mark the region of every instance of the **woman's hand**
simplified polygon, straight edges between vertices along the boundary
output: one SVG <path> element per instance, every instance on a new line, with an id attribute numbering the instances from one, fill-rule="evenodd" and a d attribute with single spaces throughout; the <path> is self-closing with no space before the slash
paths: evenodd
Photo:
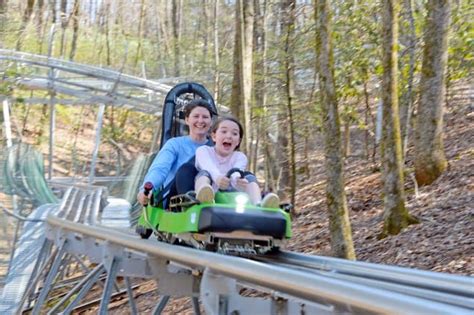
<path id="1" fill-rule="evenodd" d="M 228 177 L 222 176 L 217 178 L 216 183 L 219 189 L 224 190 L 228 189 L 230 184 L 230 179 Z"/>
<path id="2" fill-rule="evenodd" d="M 149 198 L 145 195 L 143 191 L 140 191 L 137 195 L 137 199 L 140 204 L 144 206 L 148 204 L 149 202 Z"/>
<path id="3" fill-rule="evenodd" d="M 245 191 L 249 183 L 247 179 L 243 178 L 237 178 L 235 184 L 237 189 L 241 191 Z"/>

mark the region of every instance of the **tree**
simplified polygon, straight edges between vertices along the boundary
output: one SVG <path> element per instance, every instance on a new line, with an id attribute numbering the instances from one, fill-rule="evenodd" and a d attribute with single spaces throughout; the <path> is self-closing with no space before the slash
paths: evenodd
<path id="1" fill-rule="evenodd" d="M 253 65 L 253 21 L 254 9 L 252 1 L 247 1 L 237 0 L 236 17 L 236 35 L 234 51 L 234 79 L 232 89 L 232 93 L 231 108 L 235 116 L 242 120 L 246 131 L 243 141 L 243 147 L 248 155 L 251 153 L 251 139 L 250 134 L 252 89 L 253 85 L 253 77 L 252 73 Z"/>
<path id="2" fill-rule="evenodd" d="M 213 33 L 214 55 L 214 98 L 217 104 L 220 100 L 220 95 L 219 91 L 220 85 L 220 75 L 219 68 L 220 64 L 219 49 L 218 16 L 219 12 L 219 1 L 215 1 L 213 8 Z"/>
<path id="3" fill-rule="evenodd" d="M 295 135 L 293 114 L 293 110 L 295 98 L 295 72 L 294 49 L 295 23 L 295 12 L 296 0 L 287 0 L 282 3 L 284 15 L 283 18 L 283 30 L 285 38 L 284 53 L 285 91 L 287 110 L 289 138 L 288 149 L 287 154 L 291 172 L 290 173 L 290 191 L 291 203 L 295 205 L 296 183 L 296 152 Z"/>
<path id="4" fill-rule="evenodd" d="M 143 43 L 143 33 L 144 33 L 143 29 L 144 27 L 145 13 L 147 9 L 147 5 L 145 0 L 141 0 L 140 7 L 140 11 L 139 18 L 137 36 L 138 34 L 138 40 L 136 52 L 135 57 L 134 66 L 137 67 L 140 59 L 143 59 L 143 47 L 142 49 Z"/>
<path id="5" fill-rule="evenodd" d="M 241 97 L 242 93 L 241 78 L 242 73 L 241 69 L 242 59 L 241 52 L 242 54 L 241 43 L 242 36 L 241 33 L 241 20 L 240 16 L 241 6 L 240 1 L 237 1 L 235 11 L 235 34 L 234 38 L 233 59 L 233 74 L 232 89 L 230 103 L 230 109 L 232 113 L 238 120 L 242 120 L 242 101 Z"/>
<path id="6" fill-rule="evenodd" d="M 173 20 L 174 50 L 174 71 L 175 76 L 181 76 L 181 60 L 180 62 L 181 54 L 181 37 L 182 31 L 181 33 L 182 27 L 182 14 L 183 0 L 172 0 L 172 16 Z"/>
<path id="7" fill-rule="evenodd" d="M 268 2 L 265 0 L 264 1 L 254 0 L 255 10 L 255 38 L 254 42 L 256 55 L 255 62 L 255 90 L 254 88 L 256 106 L 260 109 L 258 112 L 261 117 L 261 148 L 265 157 L 264 161 L 265 177 L 265 190 L 276 191 L 277 189 L 276 179 L 278 172 L 275 160 L 273 147 L 269 133 L 269 126 L 271 125 L 270 118 L 270 112 L 268 108 L 268 104 L 267 71 L 268 73 L 267 58 L 268 49 L 267 40 L 267 24 L 269 16 L 268 7 Z"/>
<path id="8" fill-rule="evenodd" d="M 326 199 L 328 210 L 329 222 L 329 226 L 331 237 L 331 246 L 332 250 L 336 256 L 349 259 L 355 259 L 355 255 L 344 187 L 344 181 L 340 126 L 340 122 L 335 88 L 333 60 L 331 17 L 331 12 L 329 0 L 317 0 L 315 8 L 315 18 L 317 27 L 316 32 L 316 47 L 317 67 L 319 75 L 320 94 L 322 110 L 325 147 L 325 163 L 327 179 L 326 188 Z"/>
<path id="9" fill-rule="evenodd" d="M 80 5 L 79 0 L 75 0 L 74 3 L 73 10 L 71 14 L 72 21 L 73 25 L 73 35 L 71 43 L 71 47 L 69 56 L 69 60 L 73 61 L 76 53 L 77 46 L 77 42 L 79 31 L 79 7 Z"/>
<path id="10" fill-rule="evenodd" d="M 0 0 L 0 48 L 4 48 L 4 39 L 6 31 L 7 21 L 7 0 Z"/>
<path id="11" fill-rule="evenodd" d="M 284 91 L 284 87 L 281 83 L 286 79 L 280 75 L 285 74 L 285 65 L 284 61 L 285 57 L 285 52 L 277 48 L 277 52 L 282 55 L 277 55 L 277 59 L 275 63 L 278 64 L 279 69 L 278 70 L 279 74 L 276 78 L 279 80 L 278 85 L 279 90 L 274 92 L 279 97 L 274 99 L 274 102 L 280 105 L 276 110 L 277 112 L 276 121 L 278 125 L 276 129 L 276 143 L 274 143 L 275 149 L 275 159 L 277 164 L 278 172 L 276 179 L 278 192 L 282 193 L 286 193 L 286 189 L 290 184 L 290 165 L 288 157 L 289 138 L 288 140 L 289 127 L 287 121 L 288 117 L 287 112 L 287 108 L 283 102 L 279 99 L 286 96 L 280 92 Z M 285 28 L 284 16 L 286 7 L 282 4 L 273 5 L 275 20 L 273 30 L 274 33 L 279 32 Z M 283 43 L 280 36 L 276 40 L 278 47 L 284 47 L 284 41 Z"/>
<path id="12" fill-rule="evenodd" d="M 435 180 L 443 173 L 447 166 L 443 143 L 443 108 L 445 100 L 445 80 L 447 60 L 448 36 L 448 30 L 450 22 L 450 14 L 451 0 L 431 0 L 427 2 L 427 12 L 424 37 L 424 47 L 422 69 L 420 84 L 420 97 L 417 116 L 415 147 L 415 174 L 418 184 L 423 185 L 430 184 Z"/>
<path id="13" fill-rule="evenodd" d="M 405 18 L 407 26 L 405 32 L 401 32 L 406 34 L 404 38 L 406 49 L 408 56 L 408 70 L 406 86 L 401 96 L 400 117 L 400 123 L 402 143 L 402 155 L 404 159 L 407 150 L 413 104 L 413 89 L 415 66 L 416 41 L 417 39 L 415 29 L 415 22 L 413 14 L 412 3 L 413 0 L 403 0 L 404 15 L 402 14 Z"/>
<path id="14" fill-rule="evenodd" d="M 23 42 L 24 33 L 32 15 L 35 2 L 35 0 L 28 0 L 27 3 L 25 10 L 22 17 L 22 22 L 19 31 L 19 33 L 16 44 L 16 50 L 21 50 Z"/>
<path id="15" fill-rule="evenodd" d="M 384 194 L 384 223 L 382 237 L 391 234 L 397 234 L 404 228 L 415 221 L 408 213 L 405 204 L 402 155 L 398 101 L 398 79 L 397 49 L 398 35 L 398 25 L 399 5 L 398 0 L 383 0 L 382 7 L 382 58 L 383 72 L 382 83 L 383 121 L 381 155 L 382 159 Z"/>

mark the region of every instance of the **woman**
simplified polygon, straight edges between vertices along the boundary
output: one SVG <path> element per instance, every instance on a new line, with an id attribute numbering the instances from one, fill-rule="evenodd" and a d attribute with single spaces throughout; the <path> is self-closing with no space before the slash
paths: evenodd
<path id="1" fill-rule="evenodd" d="M 147 173 L 144 179 L 144 183 L 151 182 L 156 191 L 171 184 L 169 196 L 175 195 L 178 193 L 183 193 L 193 189 L 194 184 L 193 179 L 197 172 L 193 164 L 188 163 L 194 156 L 197 148 L 208 143 L 208 133 L 211 126 L 213 113 L 209 105 L 205 100 L 199 99 L 194 99 L 185 107 L 185 122 L 189 128 L 189 135 L 173 138 L 167 141 L 154 160 Z M 137 198 L 138 202 L 144 205 L 148 204 L 149 199 L 144 193 L 142 184 L 142 188 L 138 193 Z M 176 182 L 172 183 L 173 179 Z"/>

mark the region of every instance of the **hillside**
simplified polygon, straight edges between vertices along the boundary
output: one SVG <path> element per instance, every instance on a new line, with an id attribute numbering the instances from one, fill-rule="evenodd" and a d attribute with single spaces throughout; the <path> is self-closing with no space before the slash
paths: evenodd
<path id="1" fill-rule="evenodd" d="M 434 271 L 474 276 L 474 151 L 472 145 L 474 141 L 474 114 L 472 104 L 472 87 L 467 87 L 468 95 L 459 95 L 446 111 L 445 118 L 445 145 L 447 158 L 449 162 L 448 170 L 432 185 L 415 189 L 412 177 L 412 162 L 413 146 L 409 148 L 407 160 L 406 195 L 409 212 L 419 218 L 421 223 L 409 226 L 398 235 L 379 240 L 378 236 L 382 229 L 383 200 L 379 166 L 360 157 L 351 157 L 346 160 L 346 190 L 354 243 L 358 260 L 376 263 L 396 265 Z M 297 194 L 293 225 L 294 236 L 286 246 L 287 250 L 309 253 L 317 255 L 331 255 L 329 242 L 328 223 L 325 204 L 323 155 L 322 146 L 311 153 L 310 174 L 300 185 Z M 155 286 L 154 281 L 146 281 L 137 292 L 139 309 L 146 313 L 150 313 L 159 297 L 154 290 Z M 164 314 L 192 314 L 192 306 L 189 298 L 171 299 L 165 310 Z M 128 314 L 128 306 L 125 300 L 116 301 L 112 314 Z M 465 91 L 461 87 L 458 92 Z"/>
<path id="2" fill-rule="evenodd" d="M 382 229 L 383 201 L 382 188 L 379 171 L 373 172 L 377 167 L 370 162 L 359 158 L 351 158 L 346 161 L 346 190 L 357 260 L 410 267 L 429 270 L 470 275 L 474 274 L 474 226 L 473 222 L 474 186 L 474 153 L 472 145 L 474 141 L 474 115 L 472 111 L 472 103 L 449 108 L 445 116 L 445 145 L 447 158 L 449 162 L 448 170 L 432 185 L 415 189 L 412 172 L 411 156 L 413 148 L 409 149 L 408 156 L 405 188 L 409 212 L 421 220 L 420 224 L 410 226 L 398 235 L 379 240 L 378 236 Z M 328 225 L 324 201 L 324 177 L 322 152 L 314 152 L 312 158 L 312 166 L 316 171 L 298 191 L 296 218 L 294 222 L 295 236 L 287 249 L 322 255 L 330 255 Z"/>
<path id="3" fill-rule="evenodd" d="M 474 186 L 474 117 L 471 92 L 472 88 L 468 86 L 466 95 L 455 98 L 445 112 L 445 145 L 449 166 L 447 171 L 431 186 L 416 188 L 412 176 L 412 164 L 413 146 L 409 148 L 405 181 L 408 211 L 420 219 L 420 224 L 410 226 L 398 235 L 379 240 L 378 236 L 382 228 L 383 200 L 379 165 L 360 156 L 351 156 L 345 161 L 346 179 L 346 190 L 357 260 L 386 264 L 396 265 L 457 274 L 474 275 L 474 226 L 473 222 Z M 310 154 L 310 173 L 303 175 L 298 188 L 293 223 L 294 236 L 286 246 L 287 250 L 309 253 L 317 255 L 331 255 L 329 241 L 328 225 L 326 213 L 324 184 L 325 178 L 323 152 L 319 134 L 313 140 L 317 144 Z M 154 281 L 146 281 L 135 292 L 141 312 L 150 312 L 159 298 L 156 293 Z M 164 313 L 173 314 L 178 313 L 183 314 L 192 313 L 190 299 L 171 300 Z M 87 134 L 83 139 L 79 136 L 81 163 L 86 163 L 89 148 L 85 143 L 92 138 Z M 128 306 L 125 300 L 119 300 L 112 303 L 112 314 L 128 314 Z M 127 157 L 144 150 L 138 148 L 132 143 L 122 145 L 123 156 Z M 64 161 L 63 169 L 69 169 L 68 152 L 64 151 L 65 156 L 58 159 L 59 164 Z M 363 143 L 354 132 L 353 152 L 362 151 L 356 145 Z M 108 165 L 113 168 L 112 154 L 103 165 Z M 85 312 L 93 314 L 94 310 Z M 29 142 L 34 142 L 32 137 Z"/>

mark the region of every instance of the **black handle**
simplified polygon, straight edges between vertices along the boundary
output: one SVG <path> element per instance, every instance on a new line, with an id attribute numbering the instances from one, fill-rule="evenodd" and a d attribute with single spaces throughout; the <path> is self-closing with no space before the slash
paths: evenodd
<path id="1" fill-rule="evenodd" d="M 151 182 L 146 182 L 144 185 L 144 194 L 147 198 L 148 197 L 150 193 L 153 189 L 154 186 L 153 185 Z M 149 204 L 147 204 L 143 206 L 145 206 L 145 207 Z"/>
<path id="2" fill-rule="evenodd" d="M 234 173 L 238 173 L 240 174 L 240 178 L 244 178 L 244 173 L 241 169 L 237 168 L 233 168 L 231 169 L 227 172 L 225 176 L 230 179 L 231 175 Z"/>

